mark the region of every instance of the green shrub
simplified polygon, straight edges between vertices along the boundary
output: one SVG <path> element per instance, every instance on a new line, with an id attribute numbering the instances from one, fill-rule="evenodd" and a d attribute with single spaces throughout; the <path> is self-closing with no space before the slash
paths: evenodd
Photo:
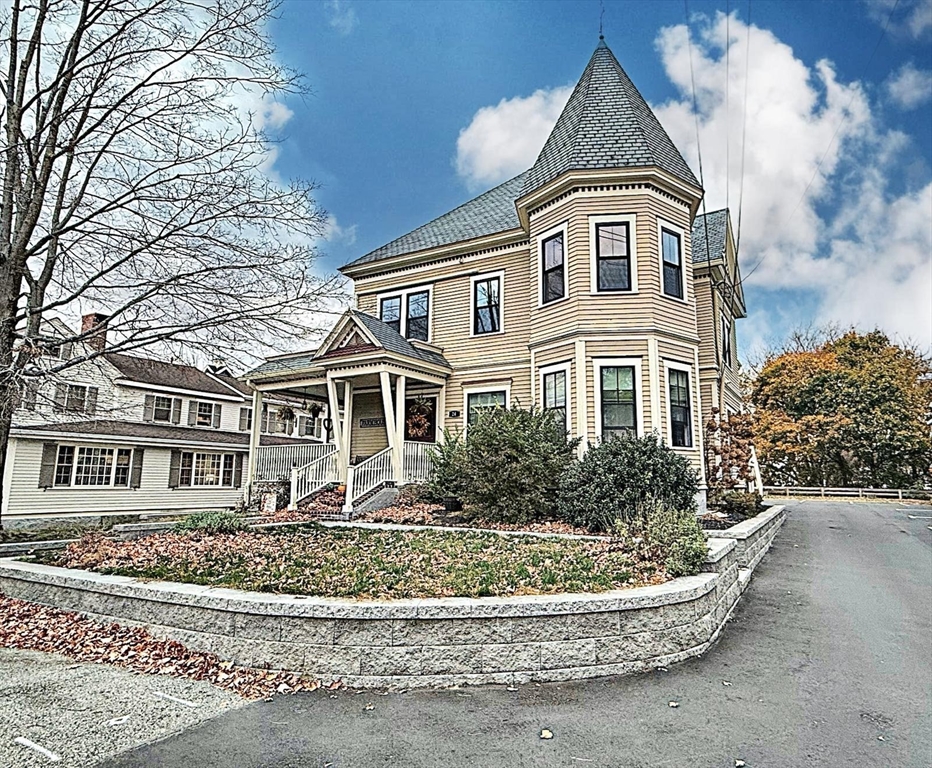
<path id="1" fill-rule="evenodd" d="M 752 517 L 760 513 L 764 508 L 761 495 L 755 492 L 730 491 L 722 494 L 714 506 L 720 511 L 730 515 L 746 518 Z"/>
<path id="2" fill-rule="evenodd" d="M 640 558 L 648 562 L 662 563 L 668 574 L 673 577 L 688 576 L 699 573 L 708 553 L 707 539 L 694 512 L 689 510 L 679 510 L 656 504 L 642 509 L 642 513 L 626 522 L 619 520 L 614 527 L 614 534 L 623 546 L 638 552 Z"/>
<path id="3" fill-rule="evenodd" d="M 444 428 L 443 433 L 443 440 L 428 451 L 432 464 L 431 477 L 427 485 L 427 493 L 434 501 L 440 501 L 446 498 L 451 498 L 461 499 L 464 487 L 462 462 L 464 457 L 463 442 L 459 434 Z"/>
<path id="4" fill-rule="evenodd" d="M 558 516 L 567 523 L 597 532 L 610 531 L 617 520 L 632 521 L 646 508 L 658 504 L 667 508 L 691 512 L 695 509 L 695 496 L 698 490 L 697 476 L 686 459 L 663 445 L 654 434 L 638 437 L 623 437 L 607 441 L 588 450 L 581 461 L 570 466 L 561 479 L 557 504 Z"/>
<path id="5" fill-rule="evenodd" d="M 241 516 L 232 512 L 210 511 L 191 514 L 180 521 L 174 526 L 174 530 L 180 532 L 201 532 L 211 534 L 229 534 L 248 529 L 248 525 Z"/>
<path id="6" fill-rule="evenodd" d="M 578 440 L 569 440 L 564 427 L 553 412 L 514 407 L 509 409 L 496 408 L 482 411 L 476 421 L 470 425 L 456 466 L 460 474 L 459 497 L 468 505 L 470 513 L 490 521 L 506 523 L 525 523 L 543 519 L 552 519 L 555 513 L 555 499 L 560 477 L 573 460 Z"/>
<path id="7" fill-rule="evenodd" d="M 428 484 L 422 484 L 412 483 L 404 485 L 400 488 L 394 503 L 397 506 L 401 506 L 410 507 L 418 504 L 429 503 L 436 501 L 438 497 L 432 492 Z"/>

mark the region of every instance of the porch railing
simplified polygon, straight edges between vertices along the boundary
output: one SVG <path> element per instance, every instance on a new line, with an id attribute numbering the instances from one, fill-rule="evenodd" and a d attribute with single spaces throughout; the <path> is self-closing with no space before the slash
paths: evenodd
<path id="1" fill-rule="evenodd" d="M 405 441 L 403 447 L 403 462 L 402 473 L 404 482 L 415 483 L 427 482 L 430 478 L 432 470 L 432 461 L 428 452 L 437 444 L 428 442 Z"/>
<path id="2" fill-rule="evenodd" d="M 312 494 L 330 483 L 338 481 L 338 456 L 336 446 L 332 444 L 325 446 L 330 449 L 328 453 L 302 466 L 291 468 L 291 484 L 289 509 L 295 509 L 299 503 Z"/>
<path id="3" fill-rule="evenodd" d="M 386 482 L 394 480 L 392 461 L 392 452 L 390 448 L 386 448 L 358 464 L 348 467 L 344 512 L 352 512 L 357 502 L 380 485 Z"/>
<path id="4" fill-rule="evenodd" d="M 336 450 L 336 445 L 327 443 L 304 443 L 290 445 L 268 446 L 259 446 L 256 450 L 256 479 L 262 481 L 284 480 L 290 478 L 292 468 L 305 466 Z"/>

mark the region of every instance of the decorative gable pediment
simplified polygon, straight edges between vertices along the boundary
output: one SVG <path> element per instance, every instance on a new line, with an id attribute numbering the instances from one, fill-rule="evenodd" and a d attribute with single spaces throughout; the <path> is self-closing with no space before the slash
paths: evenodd
<path id="1" fill-rule="evenodd" d="M 348 311 L 339 321 L 318 350 L 317 357 L 348 354 L 355 352 L 369 351 L 383 347 L 361 322 Z"/>

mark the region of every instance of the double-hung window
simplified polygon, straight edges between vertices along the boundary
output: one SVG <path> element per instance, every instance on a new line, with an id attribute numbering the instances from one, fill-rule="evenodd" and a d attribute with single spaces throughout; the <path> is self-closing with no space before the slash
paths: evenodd
<path id="1" fill-rule="evenodd" d="M 688 371 L 680 369 L 668 368 L 669 399 L 670 407 L 671 442 L 674 447 L 692 447 L 690 396 L 689 379 Z"/>
<path id="2" fill-rule="evenodd" d="M 394 296 L 381 299 L 380 305 L 380 317 L 383 323 L 394 329 L 396 332 L 401 333 L 401 296 Z"/>
<path id="3" fill-rule="evenodd" d="M 637 406 L 636 365 L 618 365 L 606 364 L 599 368 L 601 435 L 603 442 L 627 434 L 636 437 L 638 429 Z"/>
<path id="4" fill-rule="evenodd" d="M 478 335 L 498 333 L 502 331 L 501 302 L 502 296 L 502 279 L 500 274 L 493 276 L 482 276 L 473 279 L 473 334 Z"/>
<path id="5" fill-rule="evenodd" d="M 684 285 L 681 240 L 680 235 L 672 230 L 661 226 L 660 233 L 662 257 L 663 294 L 680 299 L 684 299 Z"/>
<path id="6" fill-rule="evenodd" d="M 731 325 L 726 317 L 722 316 L 721 321 L 721 337 L 722 359 L 724 365 L 731 366 L 732 364 Z"/>
<path id="7" fill-rule="evenodd" d="M 467 425 L 474 424 L 482 411 L 507 407 L 507 390 L 491 390 L 480 392 L 469 392 L 466 396 Z"/>
<path id="8" fill-rule="evenodd" d="M 207 401 L 190 400 L 188 408 L 188 426 L 220 428 L 221 422 L 222 407 L 221 404 Z"/>
<path id="9" fill-rule="evenodd" d="M 65 412 L 84 413 L 92 416 L 96 411 L 98 387 L 74 384 L 61 384 L 56 386 L 54 395 L 53 410 L 57 412 Z"/>
<path id="10" fill-rule="evenodd" d="M 144 401 L 144 411 L 143 420 L 167 423 L 179 423 L 181 418 L 182 402 L 182 398 L 156 395 L 146 395 Z"/>
<path id="11" fill-rule="evenodd" d="M 567 368 L 542 372 L 542 397 L 544 410 L 554 412 L 558 423 L 568 429 L 567 399 Z"/>
<path id="12" fill-rule="evenodd" d="M 60 445 L 57 453 L 54 476 L 54 486 L 70 486 L 128 487 L 130 483 L 133 450 L 129 448 L 118 448 Z"/>
<path id="13" fill-rule="evenodd" d="M 541 303 L 546 304 L 560 299 L 565 296 L 565 250 L 564 233 L 562 231 L 541 241 L 541 267 L 542 289 Z"/>
<path id="14" fill-rule="evenodd" d="M 187 452 L 181 452 L 178 485 L 188 487 L 212 487 L 219 486 L 232 487 L 234 483 L 234 476 L 235 458 L 234 454 Z"/>
<path id="15" fill-rule="evenodd" d="M 379 301 L 379 318 L 387 325 L 401 335 L 409 339 L 428 341 L 430 336 L 430 307 L 431 293 L 428 287 L 402 291 L 397 294 L 383 297 Z"/>
<path id="16" fill-rule="evenodd" d="M 595 224 L 595 257 L 596 287 L 598 291 L 632 291 L 630 228 L 628 222 Z"/>
<path id="17" fill-rule="evenodd" d="M 406 298 L 407 312 L 405 334 L 405 338 L 427 341 L 429 336 L 429 291 L 420 291 L 415 293 L 409 293 Z"/>

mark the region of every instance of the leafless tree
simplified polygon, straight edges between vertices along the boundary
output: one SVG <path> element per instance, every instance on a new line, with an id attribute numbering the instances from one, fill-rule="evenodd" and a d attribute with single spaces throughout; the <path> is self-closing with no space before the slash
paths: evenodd
<path id="1" fill-rule="evenodd" d="M 83 344 L 93 331 L 53 340 L 43 334 L 44 321 L 56 313 L 104 312 L 111 351 L 126 351 L 169 342 L 212 357 L 217 349 L 258 349 L 271 339 L 289 337 L 308 330 L 308 319 L 332 307 L 338 284 L 313 274 L 314 240 L 324 232 L 325 216 L 312 200 L 313 183 L 279 184 L 268 171 L 271 145 L 251 110 L 276 94 L 300 92 L 301 77 L 276 62 L 266 28 L 276 9 L 275 0 L 10 0 L 0 19 L 0 87 L 3 97 L 0 212 L 0 469 L 1 478 L 17 394 L 30 378 L 56 374 L 101 353 Z M 80 353 L 68 360 L 48 358 L 47 351 L 64 340 Z"/>

